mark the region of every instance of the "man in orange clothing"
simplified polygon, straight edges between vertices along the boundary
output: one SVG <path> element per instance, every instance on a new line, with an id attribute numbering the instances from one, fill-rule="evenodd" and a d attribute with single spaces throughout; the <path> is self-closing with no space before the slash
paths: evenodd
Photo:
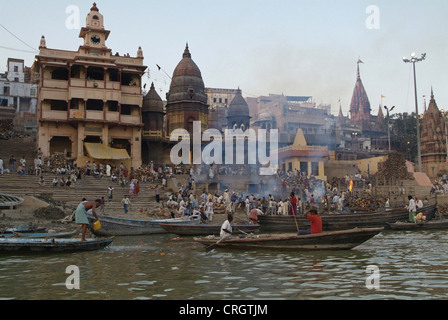
<path id="1" fill-rule="evenodd" d="M 306 218 L 311 221 L 311 228 L 307 230 L 300 230 L 298 234 L 298 235 L 317 234 L 322 233 L 322 220 L 316 209 L 313 207 L 309 210 L 309 214 L 306 214 Z"/>

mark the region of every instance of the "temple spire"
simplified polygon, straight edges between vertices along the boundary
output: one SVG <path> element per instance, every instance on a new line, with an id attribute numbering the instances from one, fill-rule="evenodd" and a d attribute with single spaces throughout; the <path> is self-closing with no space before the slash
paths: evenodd
<path id="1" fill-rule="evenodd" d="M 361 63 L 365 63 L 359 58 L 357 62 L 357 78 L 360 79 L 360 71 L 359 64 Z"/>
<path id="2" fill-rule="evenodd" d="M 183 58 L 191 58 L 191 54 L 189 50 L 189 46 L 187 41 L 185 50 L 183 54 Z"/>

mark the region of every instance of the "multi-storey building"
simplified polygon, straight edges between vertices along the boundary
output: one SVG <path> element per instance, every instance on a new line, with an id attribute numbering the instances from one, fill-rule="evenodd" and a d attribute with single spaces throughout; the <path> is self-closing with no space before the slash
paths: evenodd
<path id="1" fill-rule="evenodd" d="M 37 98 L 37 85 L 32 83 L 31 82 L 31 71 L 29 67 L 26 67 L 22 59 L 9 58 L 7 62 L 7 69 L 6 73 L 0 75 L 0 119 L 14 119 L 16 125 L 15 128 L 19 131 L 32 132 L 36 130 L 36 122 L 35 118 Z"/>
<path id="2" fill-rule="evenodd" d="M 46 157 L 58 152 L 65 152 L 67 157 L 77 160 L 78 165 L 83 165 L 86 158 L 95 158 L 85 147 L 85 143 L 94 143 L 98 152 L 103 147 L 125 149 L 130 157 L 126 164 L 135 168 L 141 165 L 142 94 L 141 79 L 147 67 L 143 65 L 143 51 L 139 47 L 136 56 L 113 54 L 111 49 L 105 45 L 111 31 L 104 29 L 104 19 L 95 3 L 86 17 L 86 26 L 81 29 L 79 36 L 84 41 L 77 51 L 70 51 L 47 48 L 45 39 L 43 35 L 33 68 L 39 85 L 37 112 L 38 126 L 37 143 Z M 123 159 L 108 159 L 112 160 L 125 160 Z"/>

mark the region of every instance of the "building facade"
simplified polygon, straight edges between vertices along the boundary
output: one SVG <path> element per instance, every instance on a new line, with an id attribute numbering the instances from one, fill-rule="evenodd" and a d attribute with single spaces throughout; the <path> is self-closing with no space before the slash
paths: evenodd
<path id="1" fill-rule="evenodd" d="M 0 119 L 4 120 L 9 119 L 14 120 L 15 130 L 27 133 L 34 133 L 37 129 L 36 121 L 37 85 L 31 82 L 31 68 L 25 66 L 24 60 L 20 59 L 9 58 L 7 62 L 7 72 L 3 74 L 0 74 Z"/>
<path id="2" fill-rule="evenodd" d="M 34 74 L 38 75 L 38 99 L 37 108 L 38 130 L 37 144 L 42 150 L 44 157 L 48 157 L 55 153 L 63 152 L 68 158 L 77 160 L 79 166 L 83 165 L 87 154 L 84 143 L 94 143 L 120 149 L 126 149 L 131 159 L 127 165 L 137 167 L 141 165 L 142 94 L 141 79 L 147 67 L 143 65 L 143 51 L 138 47 L 137 56 L 113 54 L 106 44 L 110 31 L 104 28 L 104 18 L 94 2 L 86 19 L 86 26 L 81 29 L 79 36 L 83 41 L 77 52 L 47 48 L 45 37 L 42 36 L 38 54 L 33 65 Z"/>

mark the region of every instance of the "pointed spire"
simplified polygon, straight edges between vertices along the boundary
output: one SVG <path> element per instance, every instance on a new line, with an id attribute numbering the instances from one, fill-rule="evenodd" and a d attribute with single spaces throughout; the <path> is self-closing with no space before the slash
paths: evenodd
<path id="1" fill-rule="evenodd" d="M 359 64 L 361 63 L 365 63 L 359 58 L 357 62 L 357 78 L 360 79 L 360 71 Z"/>
<path id="2" fill-rule="evenodd" d="M 185 50 L 183 54 L 183 58 L 191 58 L 191 54 L 189 50 L 189 46 L 187 41 Z"/>
<path id="3" fill-rule="evenodd" d="M 97 7 L 96 2 L 94 2 L 92 8 L 89 10 L 99 12 L 99 9 Z"/>
<path id="4" fill-rule="evenodd" d="M 431 85 L 431 100 L 434 100 L 434 95 L 433 88 Z"/>
<path id="5" fill-rule="evenodd" d="M 378 115 L 378 119 L 384 120 L 382 119 L 384 119 L 384 115 L 383 113 L 381 103 L 379 106 Z"/>

